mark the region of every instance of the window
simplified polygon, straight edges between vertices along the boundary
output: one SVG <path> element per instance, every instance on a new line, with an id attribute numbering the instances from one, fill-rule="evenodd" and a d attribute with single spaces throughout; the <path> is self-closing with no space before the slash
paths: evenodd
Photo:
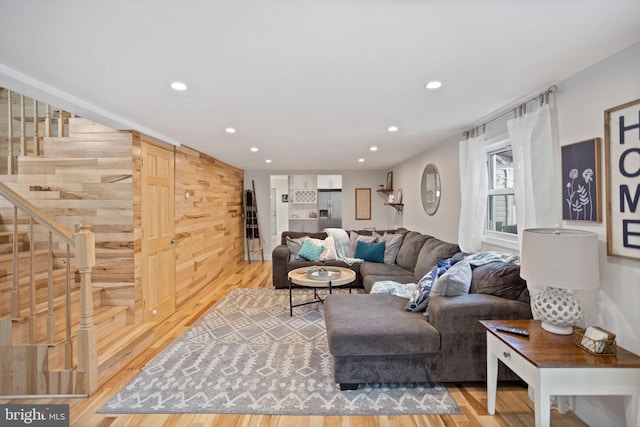
<path id="1" fill-rule="evenodd" d="M 486 230 L 488 231 L 512 234 L 517 234 L 516 223 L 515 186 L 515 174 L 512 147 L 508 145 L 508 141 L 504 141 L 497 146 L 493 146 L 488 153 L 488 178 L 489 178 L 487 207 L 488 206 Z"/>

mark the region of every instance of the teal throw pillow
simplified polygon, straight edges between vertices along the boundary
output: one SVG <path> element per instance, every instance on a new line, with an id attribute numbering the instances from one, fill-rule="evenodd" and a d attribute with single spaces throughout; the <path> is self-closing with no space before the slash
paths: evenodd
<path id="1" fill-rule="evenodd" d="M 385 242 L 369 243 L 359 240 L 357 243 L 354 257 L 368 261 L 378 263 L 384 263 Z"/>
<path id="2" fill-rule="evenodd" d="M 306 259 L 310 261 L 317 262 L 319 261 L 319 257 L 322 252 L 325 248 L 322 246 L 316 245 L 309 241 L 310 240 L 305 240 L 303 243 L 301 248 L 298 253 L 298 256 Z"/>

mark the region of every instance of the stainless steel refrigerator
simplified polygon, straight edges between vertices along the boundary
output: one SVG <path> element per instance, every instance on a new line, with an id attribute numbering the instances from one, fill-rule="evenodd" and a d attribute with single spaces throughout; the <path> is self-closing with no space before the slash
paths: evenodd
<path id="1" fill-rule="evenodd" d="M 342 228 L 342 203 L 341 190 L 318 190 L 318 223 L 320 231 L 326 228 Z"/>

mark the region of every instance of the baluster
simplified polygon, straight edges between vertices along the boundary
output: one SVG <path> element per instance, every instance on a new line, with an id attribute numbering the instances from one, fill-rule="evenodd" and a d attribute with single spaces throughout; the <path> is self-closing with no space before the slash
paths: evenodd
<path id="1" fill-rule="evenodd" d="M 14 174 L 14 161 L 13 138 L 13 121 L 12 91 L 8 90 L 8 147 L 7 170 L 8 175 Z"/>
<path id="2" fill-rule="evenodd" d="M 18 286 L 19 282 L 18 257 L 18 210 L 17 206 L 13 206 L 13 246 L 12 250 L 13 252 L 12 273 L 13 279 L 11 301 L 11 315 L 12 319 L 18 319 L 19 317 L 20 298 Z"/>
<path id="3" fill-rule="evenodd" d="M 43 135 L 46 137 L 50 137 L 51 135 L 51 123 L 50 110 L 50 106 L 49 104 L 45 104 L 45 126 L 44 130 L 45 134 Z"/>
<path id="4" fill-rule="evenodd" d="M 33 148 L 35 157 L 40 155 L 40 143 L 39 139 L 38 118 L 39 120 L 38 113 L 38 102 L 34 97 L 33 102 L 33 110 L 34 130 L 33 141 L 34 143 Z"/>
<path id="5" fill-rule="evenodd" d="M 35 251 L 34 222 L 33 218 L 30 218 L 30 289 L 30 305 L 29 328 L 29 342 L 33 344 L 35 342 L 36 302 L 35 266 Z"/>
<path id="6" fill-rule="evenodd" d="M 26 134 L 25 108 L 24 95 L 20 95 L 20 108 L 21 112 L 20 133 L 20 155 L 25 156 L 27 155 Z"/>
<path id="7" fill-rule="evenodd" d="M 60 108 L 58 111 L 58 135 L 56 136 L 60 137 L 64 136 L 64 125 L 63 112 Z"/>
<path id="8" fill-rule="evenodd" d="M 80 227 L 81 231 L 75 234 L 75 254 L 77 266 L 81 278 L 80 323 L 79 329 L 77 334 L 78 350 L 78 370 L 84 373 L 84 384 L 86 393 L 92 394 L 97 390 L 98 384 L 97 349 L 97 334 L 95 325 L 93 323 L 93 309 L 91 289 L 91 274 L 92 268 L 95 264 L 95 236 L 90 230 L 90 226 L 83 223 Z"/>
<path id="9" fill-rule="evenodd" d="M 66 334 L 65 341 L 65 369 L 72 369 L 73 361 L 73 345 L 71 337 L 71 297 L 70 295 L 71 291 L 70 254 L 70 245 L 66 244 L 66 278 L 65 303 L 66 307 L 65 320 L 66 324 L 65 327 Z"/>
<path id="10" fill-rule="evenodd" d="M 55 336 L 54 308 L 53 306 L 54 302 L 53 289 L 53 248 L 52 233 L 53 232 L 49 231 L 48 236 L 48 304 L 47 327 L 47 338 L 49 343 L 53 343 Z"/>

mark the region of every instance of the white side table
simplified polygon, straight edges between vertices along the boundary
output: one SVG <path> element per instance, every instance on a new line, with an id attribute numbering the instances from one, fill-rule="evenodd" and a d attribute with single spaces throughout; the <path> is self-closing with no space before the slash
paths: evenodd
<path id="1" fill-rule="evenodd" d="M 491 415 L 495 414 L 498 366 L 499 359 L 535 390 L 535 427 L 546 427 L 550 425 L 550 396 L 555 395 L 625 395 L 625 414 L 627 427 L 640 427 L 640 357 L 618 346 L 616 356 L 602 356 L 593 355 L 574 344 L 574 336 L 556 335 L 543 330 L 539 320 L 488 320 L 479 322 L 487 329 L 487 385 L 488 411 Z M 504 326 L 527 330 L 530 334 L 529 338 L 495 330 L 497 326 Z"/>

